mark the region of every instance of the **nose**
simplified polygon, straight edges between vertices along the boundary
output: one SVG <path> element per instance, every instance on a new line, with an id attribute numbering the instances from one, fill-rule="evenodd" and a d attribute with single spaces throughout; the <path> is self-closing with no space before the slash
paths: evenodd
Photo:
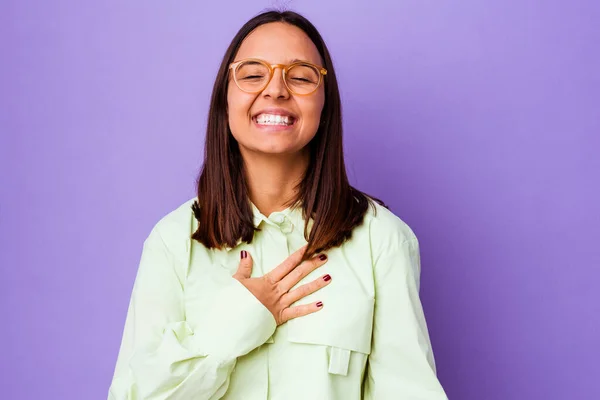
<path id="1" fill-rule="evenodd" d="M 283 67 L 275 66 L 273 71 L 273 75 L 267 85 L 263 91 L 263 95 L 274 98 L 282 98 L 284 99 L 289 98 L 290 94 L 285 84 L 283 77 Z"/>

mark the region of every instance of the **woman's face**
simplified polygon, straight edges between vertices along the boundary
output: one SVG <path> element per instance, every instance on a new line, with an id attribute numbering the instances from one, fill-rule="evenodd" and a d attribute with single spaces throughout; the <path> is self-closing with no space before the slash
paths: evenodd
<path id="1" fill-rule="evenodd" d="M 325 99 L 323 82 L 314 93 L 300 96 L 290 93 L 284 83 L 281 69 L 277 68 L 267 87 L 261 92 L 252 94 L 240 90 L 233 80 L 230 72 L 227 97 L 229 126 L 234 137 L 238 142 L 242 153 L 249 151 L 273 155 L 290 155 L 300 152 L 316 134 Z M 319 53 L 309 37 L 300 29 L 292 25 L 278 22 L 261 25 L 247 36 L 240 47 L 234 61 L 250 58 L 262 59 L 270 64 L 289 64 L 296 60 L 308 61 L 319 66 L 323 66 Z M 277 114 L 290 116 L 291 125 L 286 126 L 281 120 L 268 117 Z"/>

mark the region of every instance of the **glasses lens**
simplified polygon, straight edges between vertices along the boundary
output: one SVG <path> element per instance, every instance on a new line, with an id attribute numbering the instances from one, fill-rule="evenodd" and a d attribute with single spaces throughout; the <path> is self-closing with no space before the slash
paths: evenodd
<path id="1" fill-rule="evenodd" d="M 303 64 L 298 64 L 289 69 L 286 75 L 286 82 L 292 91 L 298 94 L 307 94 L 313 92 L 318 86 L 320 77 L 320 73 L 317 68 Z"/>
<path id="2" fill-rule="evenodd" d="M 259 91 L 264 88 L 268 81 L 270 72 L 268 67 L 256 61 L 247 61 L 238 65 L 237 69 L 235 71 L 235 77 L 240 89 L 250 92 Z"/>

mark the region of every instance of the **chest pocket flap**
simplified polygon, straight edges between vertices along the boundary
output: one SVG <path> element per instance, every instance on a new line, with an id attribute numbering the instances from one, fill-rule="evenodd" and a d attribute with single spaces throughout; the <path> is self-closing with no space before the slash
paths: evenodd
<path id="1" fill-rule="evenodd" d="M 329 296 L 323 299 L 324 308 L 316 313 L 293 319 L 289 321 L 288 340 L 297 343 L 322 345 L 330 347 L 329 373 L 343 375 L 347 374 L 351 351 L 370 354 L 374 304 L 374 299 L 363 295 L 347 295 Z"/>

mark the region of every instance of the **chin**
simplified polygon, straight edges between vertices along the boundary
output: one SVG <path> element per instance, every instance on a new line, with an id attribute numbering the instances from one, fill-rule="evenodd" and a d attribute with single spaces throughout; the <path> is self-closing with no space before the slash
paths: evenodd
<path id="1" fill-rule="evenodd" d="M 296 149 L 291 148 L 283 146 L 279 147 L 274 147 L 270 147 L 260 148 L 254 149 L 255 152 L 263 154 L 272 156 L 279 155 L 290 155 L 298 152 L 298 150 Z"/>
<path id="2" fill-rule="evenodd" d="M 272 156 L 279 155 L 291 155 L 299 152 L 303 149 L 296 146 L 289 145 L 291 143 L 275 143 L 278 141 L 271 141 L 268 143 L 259 143 L 261 144 L 254 143 L 250 146 L 245 145 L 241 143 L 241 147 L 244 147 L 246 151 Z"/>

